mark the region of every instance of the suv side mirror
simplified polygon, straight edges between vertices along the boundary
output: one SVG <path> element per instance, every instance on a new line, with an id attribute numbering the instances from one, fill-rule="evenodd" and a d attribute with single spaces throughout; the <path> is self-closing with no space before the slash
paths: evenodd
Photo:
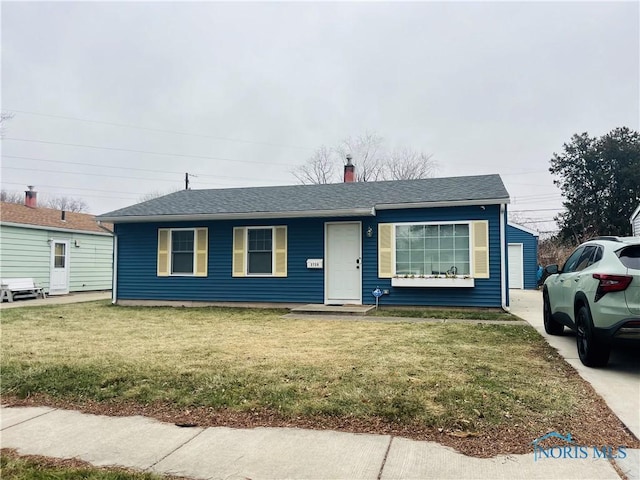
<path id="1" fill-rule="evenodd" d="M 558 265 L 554 264 L 555 265 L 548 265 L 544 270 L 546 274 L 550 275 L 559 273 L 559 270 Z"/>

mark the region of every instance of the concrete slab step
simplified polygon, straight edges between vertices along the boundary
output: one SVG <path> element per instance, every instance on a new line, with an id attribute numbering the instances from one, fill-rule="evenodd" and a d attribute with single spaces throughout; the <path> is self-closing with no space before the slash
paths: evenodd
<path id="1" fill-rule="evenodd" d="M 306 314 L 317 315 L 321 314 L 334 315 L 357 315 L 364 316 L 371 310 L 375 309 L 375 305 L 333 305 L 311 304 L 299 306 L 291 309 L 291 313 L 300 314 Z"/>

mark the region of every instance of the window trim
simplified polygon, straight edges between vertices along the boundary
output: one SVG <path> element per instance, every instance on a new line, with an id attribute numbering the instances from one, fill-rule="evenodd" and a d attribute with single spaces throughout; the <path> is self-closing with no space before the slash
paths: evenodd
<path id="1" fill-rule="evenodd" d="M 441 221 L 419 222 L 398 222 L 392 224 L 391 266 L 392 268 L 392 278 L 414 278 L 410 275 L 398 274 L 396 270 L 396 257 L 397 253 L 396 242 L 396 230 L 398 226 L 403 226 L 426 225 L 432 226 L 451 225 L 467 225 L 469 230 L 468 240 L 469 266 L 469 274 L 463 274 L 451 276 L 446 276 L 443 274 L 424 274 L 421 278 L 418 274 L 414 277 L 422 280 L 447 278 L 454 279 L 473 279 L 475 274 L 474 269 L 474 261 L 473 242 L 472 238 L 473 234 L 473 221 L 469 220 L 463 221 Z"/>
<path id="2" fill-rule="evenodd" d="M 189 228 L 184 227 L 180 228 L 169 228 L 168 257 L 168 268 L 169 276 L 179 277 L 182 276 L 190 277 L 195 276 L 196 270 L 196 244 L 197 242 L 196 237 L 197 233 L 196 228 Z M 173 231 L 191 231 L 193 235 L 192 267 L 192 272 L 190 273 L 183 272 L 175 273 L 173 271 Z"/>
<path id="3" fill-rule="evenodd" d="M 247 226 L 245 229 L 245 237 L 244 241 L 246 246 L 245 253 L 245 277 L 273 277 L 275 270 L 275 263 L 276 259 L 275 252 L 275 226 Z M 271 273 L 250 273 L 249 270 L 249 230 L 271 230 Z"/>

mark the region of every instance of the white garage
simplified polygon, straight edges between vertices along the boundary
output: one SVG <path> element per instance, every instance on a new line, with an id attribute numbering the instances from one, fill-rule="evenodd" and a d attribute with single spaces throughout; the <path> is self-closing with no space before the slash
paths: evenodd
<path id="1" fill-rule="evenodd" d="M 537 279 L 538 261 L 537 257 L 538 243 L 538 233 L 523 226 L 508 221 L 507 230 L 507 240 L 508 246 L 507 261 L 509 289 L 533 289 L 537 288 Z"/>

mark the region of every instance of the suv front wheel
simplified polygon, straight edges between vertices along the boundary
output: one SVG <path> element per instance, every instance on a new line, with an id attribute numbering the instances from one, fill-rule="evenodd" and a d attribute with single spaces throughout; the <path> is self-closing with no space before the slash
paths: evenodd
<path id="1" fill-rule="evenodd" d="M 595 338 L 593 324 L 590 312 L 587 306 L 582 305 L 579 309 L 576 318 L 576 330 L 577 348 L 580 360 L 585 365 L 591 367 L 598 367 L 605 366 L 608 362 L 610 351 L 610 344 L 602 342 Z"/>
<path id="2" fill-rule="evenodd" d="M 553 319 L 551 309 L 548 293 L 546 290 L 543 293 L 543 315 L 544 327 L 547 334 L 554 335 L 560 335 L 563 333 L 564 327 L 561 323 Z"/>

